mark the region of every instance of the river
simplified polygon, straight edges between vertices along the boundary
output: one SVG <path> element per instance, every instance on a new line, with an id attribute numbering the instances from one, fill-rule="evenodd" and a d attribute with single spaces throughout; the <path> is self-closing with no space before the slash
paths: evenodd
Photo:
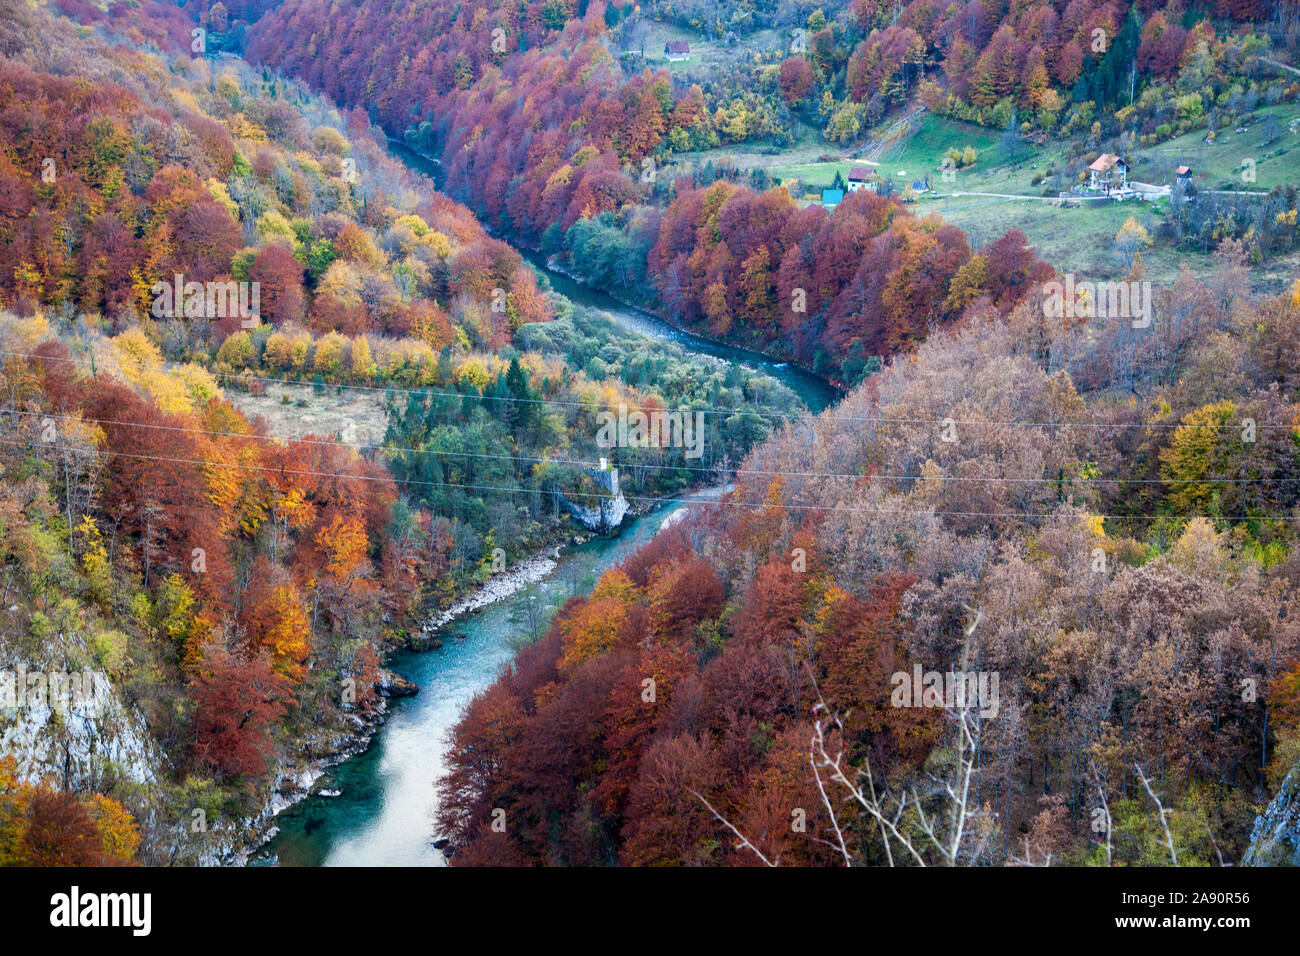
<path id="1" fill-rule="evenodd" d="M 521 632 L 522 610 L 530 599 L 556 606 L 572 594 L 588 594 L 601 574 L 655 535 L 669 515 L 692 505 L 672 503 L 650 514 L 625 521 L 618 538 L 599 538 L 562 551 L 557 567 L 538 584 L 454 621 L 447 630 L 465 638 L 446 640 L 441 650 L 395 654 L 387 665 L 420 686 L 418 696 L 390 702 L 390 714 L 366 750 L 334 767 L 317 783 L 314 794 L 278 815 L 276 836 L 251 856 L 251 865 L 336 866 L 445 865 L 445 858 L 433 844 L 434 783 L 443 771 L 447 736 L 472 696 L 492 683 L 514 654 L 513 637 Z M 836 399 L 837 390 L 812 373 L 749 351 L 707 341 L 550 269 L 538 254 L 522 252 L 529 262 L 549 279 L 553 288 L 579 305 L 601 310 L 625 328 L 699 353 L 763 369 L 790 387 L 809 409 L 819 412 Z M 400 143 L 390 143 L 391 153 L 410 167 L 437 180 L 438 166 Z"/>
<path id="2" fill-rule="evenodd" d="M 627 305 L 604 292 L 582 283 L 551 268 L 542 254 L 525 249 L 517 249 L 527 262 L 549 281 L 552 288 L 576 304 L 601 311 L 622 327 L 651 338 L 676 343 L 688 351 L 747 365 L 764 371 L 790 388 L 811 411 L 820 412 L 839 399 L 840 391 L 812 372 L 792 364 L 773 359 L 761 353 L 716 342 L 679 328 L 652 313 Z M 437 185 L 441 186 L 441 165 L 397 141 L 390 140 L 388 144 L 391 155 L 415 171 L 430 177 Z"/>
<path id="3" fill-rule="evenodd" d="M 418 696 L 390 701 L 390 716 L 377 732 L 369 749 L 332 769 L 319 781 L 315 794 L 283 812 L 277 820 L 278 834 L 255 854 L 249 863 L 310 866 L 445 865 L 444 857 L 433 844 L 434 783 L 443 771 L 447 735 L 474 694 L 490 684 L 515 654 L 511 638 L 524 628 L 520 621 L 525 602 L 531 599 L 557 606 L 574 593 L 589 593 L 599 575 L 654 536 L 670 514 L 693 505 L 674 503 L 649 514 L 626 521 L 618 538 L 597 538 L 578 546 L 564 549 L 555 570 L 530 590 L 524 590 L 451 623 L 447 630 L 465 635 L 463 640 L 447 639 L 440 650 L 397 653 L 388 664 L 420 687 Z M 321 792 L 340 791 L 338 796 L 321 796 Z"/>

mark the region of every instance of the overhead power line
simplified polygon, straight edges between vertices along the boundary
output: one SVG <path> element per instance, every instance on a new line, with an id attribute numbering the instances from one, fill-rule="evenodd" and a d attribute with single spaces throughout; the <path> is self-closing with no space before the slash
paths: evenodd
<path id="1" fill-rule="evenodd" d="M 630 469 L 660 471 L 684 471 L 709 474 L 729 471 L 736 474 L 786 478 L 911 481 L 1029 484 L 1103 484 L 1130 485 L 1286 483 L 1300 482 L 1300 476 L 1198 478 L 1173 482 L 1158 478 L 1134 478 L 1091 476 L 977 476 L 838 472 L 792 471 L 745 468 L 721 469 L 715 466 L 699 466 L 632 462 L 623 464 Z M 73 415 L 14 409 L 8 414 L 94 425 L 147 429 L 215 437 L 340 448 L 367 451 L 542 464 L 561 464 L 601 470 L 602 461 L 454 451 L 316 439 L 308 437 L 287 439 L 269 435 L 106 419 L 85 418 Z"/>
<path id="2" fill-rule="evenodd" d="M 666 413 L 700 413 L 730 417 L 735 416 L 802 421 L 812 424 L 821 424 L 826 422 L 875 425 L 899 424 L 938 427 L 952 426 L 1105 429 L 1173 430 L 1182 428 L 1240 432 L 1242 422 L 1208 423 L 1182 423 L 1043 421 L 1012 419 L 956 419 L 948 416 L 937 418 L 874 416 L 855 416 L 831 412 L 814 415 L 806 409 L 796 413 L 773 411 L 752 411 L 741 408 L 716 406 L 667 406 L 657 403 L 619 402 L 626 409 Z M 589 401 L 538 398 L 527 399 L 514 396 L 468 395 L 460 392 L 397 386 L 369 386 L 344 383 L 323 383 L 208 371 L 204 372 L 218 379 L 271 383 L 290 388 L 328 388 L 413 395 L 419 397 L 535 404 L 603 410 L 616 407 Z M 76 359 L 0 350 L 0 355 L 84 365 Z M 1295 427 L 1286 423 L 1255 423 L 1255 430 L 1289 430 Z"/>
<path id="3" fill-rule="evenodd" d="M 1056 512 L 998 511 L 962 511 L 927 509 L 860 508 L 815 504 L 778 503 L 665 495 L 646 495 L 626 494 L 625 498 L 654 505 L 676 502 L 686 504 L 714 504 L 764 510 L 803 511 L 929 517 L 967 517 L 1039 520 L 1054 517 Z M 331 478 L 403 485 L 441 487 L 509 494 L 538 495 L 550 494 L 546 489 L 399 479 L 390 475 L 380 476 L 262 466 L 243 463 L 211 461 L 166 456 L 142 455 L 111 450 L 97 450 L 102 455 L 127 459 L 271 473 L 285 475 Z M 1111 520 L 1168 520 L 1177 521 L 1197 519 L 1224 520 L 1232 516 L 1197 513 L 1189 514 L 1149 515 L 1095 514 L 1088 512 L 1088 516 Z M 1294 521 L 1300 516 L 1289 515 L 1244 515 L 1251 520 Z M 42 446 L 33 443 L 0 439 L 0 445 L 22 447 L 35 450 Z M 574 492 L 574 496 L 595 497 L 593 493 Z"/>

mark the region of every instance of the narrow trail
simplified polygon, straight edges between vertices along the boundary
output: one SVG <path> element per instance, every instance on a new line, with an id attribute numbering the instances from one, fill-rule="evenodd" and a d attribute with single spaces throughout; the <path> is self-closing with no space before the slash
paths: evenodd
<path id="1" fill-rule="evenodd" d="M 926 108 L 918 105 L 900 118 L 892 123 L 879 133 L 868 143 L 845 152 L 845 159 L 858 158 L 870 161 L 879 161 L 888 147 L 896 145 L 905 137 L 910 130 L 912 123 L 917 117 L 926 112 Z"/>

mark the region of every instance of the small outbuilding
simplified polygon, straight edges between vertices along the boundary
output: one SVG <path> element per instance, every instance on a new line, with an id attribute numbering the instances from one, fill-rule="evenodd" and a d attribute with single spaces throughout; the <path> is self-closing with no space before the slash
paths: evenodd
<path id="1" fill-rule="evenodd" d="M 666 43 L 664 52 L 668 60 L 673 61 L 688 61 L 690 57 L 690 45 L 688 41 L 682 40 L 673 40 Z"/>

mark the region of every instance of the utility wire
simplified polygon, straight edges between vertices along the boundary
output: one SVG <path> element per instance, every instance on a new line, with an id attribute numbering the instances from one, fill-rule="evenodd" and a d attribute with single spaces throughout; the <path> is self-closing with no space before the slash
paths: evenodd
<path id="1" fill-rule="evenodd" d="M 930 418 L 896 418 L 880 416 L 832 415 L 833 423 L 981 426 L 1056 428 L 1130 429 L 1187 429 L 1241 430 L 1241 423 L 1135 423 L 1058 421 L 1050 422 L 1022 420 Z M 527 403 L 593 409 L 601 404 L 596 402 L 538 398 L 526 399 L 514 396 L 468 395 L 459 392 L 391 386 L 367 386 L 342 383 L 322 383 L 204 371 L 215 378 L 273 383 L 286 387 L 329 388 L 414 395 L 418 397 L 440 397 L 453 399 Z M 654 412 L 702 413 L 723 416 L 742 416 L 814 421 L 818 418 L 806 410 L 796 413 L 747 411 L 743 409 L 716 406 L 694 407 L 670 407 L 657 404 L 639 404 L 620 402 L 622 406 L 632 410 L 648 409 Z M 78 359 L 46 356 L 0 349 L 0 354 L 15 357 L 78 364 Z M 1256 423 L 1255 429 L 1294 429 L 1290 424 Z"/>
<path id="2" fill-rule="evenodd" d="M 624 495 L 628 499 L 655 504 L 675 502 L 686 504 L 712 504 L 743 507 L 760 510 L 812 511 L 877 515 L 902 515 L 922 517 L 939 517 L 943 516 L 1020 519 L 1047 519 L 1055 516 L 1056 512 L 992 511 L 954 511 L 927 509 L 858 508 L 823 505 L 740 501 L 730 498 L 722 499 L 676 496 Z M 393 476 L 373 476 L 333 472 L 314 471 L 161 456 L 141 455 L 102 449 L 100 455 L 140 460 L 267 472 L 278 474 L 376 482 L 398 485 L 418 485 L 515 494 L 535 495 L 552 493 L 542 489 L 400 479 Z M 1230 516 L 1207 514 L 1135 515 L 1107 514 L 1095 515 L 1088 511 L 1089 517 L 1098 517 L 1104 520 L 1190 520 L 1198 518 L 1209 520 L 1233 520 Z M 1298 515 L 1246 515 L 1253 520 L 1286 521 L 1297 520 Z M 33 443 L 0 439 L 0 444 L 37 450 L 40 446 Z M 574 492 L 574 496 L 595 497 L 594 493 Z"/>
<path id="3" fill-rule="evenodd" d="M 87 424 L 150 429 L 208 436 L 329 447 L 345 447 L 364 452 L 375 451 L 394 453 L 519 462 L 534 464 L 564 464 L 601 470 L 601 463 L 596 461 L 440 450 L 315 439 L 308 437 L 283 439 L 276 436 L 116 420 L 85 418 L 54 413 L 25 411 L 14 409 L 6 413 Z M 808 472 L 741 468 L 731 470 L 738 474 L 784 478 L 919 481 L 1030 484 L 1081 484 L 1098 483 L 1124 485 L 1283 483 L 1300 482 L 1300 477 L 1207 478 L 1172 481 L 1156 478 L 1111 478 L 1099 476 L 1021 477 L 937 475 L 933 477 L 915 474 Z M 621 465 L 629 469 L 661 471 L 683 471 L 711 474 L 726 470 L 713 466 L 699 466 L 629 462 Z"/>

